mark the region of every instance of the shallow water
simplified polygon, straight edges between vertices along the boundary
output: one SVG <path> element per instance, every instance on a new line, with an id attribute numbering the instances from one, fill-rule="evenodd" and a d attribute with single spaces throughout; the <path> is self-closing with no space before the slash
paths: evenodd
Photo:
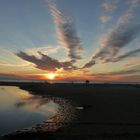
<path id="1" fill-rule="evenodd" d="M 21 88 L 10 86 L 0 86 L 0 135 L 13 132 L 17 130 L 21 130 L 22 129 L 31 127 L 44 121 L 44 120 L 48 120 L 51 118 L 55 117 L 55 116 L 60 108 L 60 106 L 52 100 L 48 100 L 41 98 L 43 97 L 35 96 L 31 95 L 29 92 L 19 89 Z"/>

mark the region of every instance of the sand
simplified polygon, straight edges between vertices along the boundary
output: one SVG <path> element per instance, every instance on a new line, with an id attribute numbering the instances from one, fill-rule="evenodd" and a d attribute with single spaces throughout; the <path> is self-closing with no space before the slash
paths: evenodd
<path id="1" fill-rule="evenodd" d="M 135 85 L 127 84 L 129 85 L 113 84 L 87 84 L 89 85 L 83 84 L 58 84 L 36 83 L 0 83 L 0 85 L 9 85 L 18 86 L 22 89 L 30 91 L 33 94 L 44 96 L 61 97 L 70 100 L 74 107 L 77 113 L 77 116 L 74 122 L 67 127 L 61 130 L 52 133 L 46 134 L 42 133 L 30 134 L 25 134 L 20 138 L 27 139 L 33 139 L 31 138 L 53 140 L 53 139 L 60 140 L 80 140 L 109 139 L 131 139 L 135 140 L 136 139 L 140 139 L 140 85 Z M 17 136 L 12 139 L 19 138 L 21 136 Z"/>

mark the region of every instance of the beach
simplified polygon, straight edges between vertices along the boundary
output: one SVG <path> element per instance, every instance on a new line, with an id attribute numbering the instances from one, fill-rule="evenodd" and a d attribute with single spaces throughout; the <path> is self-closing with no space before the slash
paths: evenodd
<path id="1" fill-rule="evenodd" d="M 3 86 L 17 86 L 24 90 L 26 90 L 35 95 L 39 95 L 45 98 L 46 96 L 54 97 L 58 97 L 63 98 L 69 101 L 75 109 L 76 115 L 74 120 L 67 126 L 61 129 L 54 132 L 47 133 L 43 132 L 17 134 L 5 137 L 5 139 L 45 139 L 50 140 L 54 139 L 59 140 L 77 140 L 112 139 L 140 139 L 140 85 L 128 84 L 98 84 L 64 83 L 49 84 L 49 83 L 31 83 L 25 82 L 27 83 L 14 82 L 16 83 L 1 82 L 0 85 Z"/>

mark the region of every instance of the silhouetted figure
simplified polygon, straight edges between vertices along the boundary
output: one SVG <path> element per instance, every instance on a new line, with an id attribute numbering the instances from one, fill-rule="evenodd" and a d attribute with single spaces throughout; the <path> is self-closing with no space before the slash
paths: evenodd
<path id="1" fill-rule="evenodd" d="M 88 80 L 85 81 L 86 85 L 87 85 L 91 82 Z"/>

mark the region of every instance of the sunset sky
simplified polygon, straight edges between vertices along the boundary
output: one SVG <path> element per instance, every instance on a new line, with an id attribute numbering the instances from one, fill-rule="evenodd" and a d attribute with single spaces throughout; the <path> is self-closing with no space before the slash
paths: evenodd
<path id="1" fill-rule="evenodd" d="M 89 79 L 95 81 L 140 82 L 140 7 L 140 0 L 0 0 L 0 80 L 16 80 L 21 79 L 34 80 L 68 80 L 72 81 Z"/>

